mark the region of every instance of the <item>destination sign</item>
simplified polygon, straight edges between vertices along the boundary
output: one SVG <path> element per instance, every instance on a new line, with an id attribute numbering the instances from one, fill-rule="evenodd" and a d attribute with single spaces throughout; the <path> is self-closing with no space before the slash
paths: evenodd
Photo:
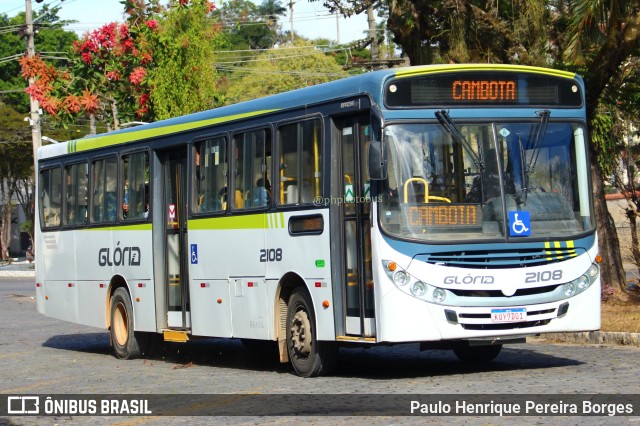
<path id="1" fill-rule="evenodd" d="M 485 70 L 483 71 L 469 71 L 453 73 L 435 74 L 414 77 L 398 78 L 387 84 L 385 92 L 385 102 L 388 108 L 425 107 L 444 107 L 480 105 L 493 107 L 510 106 L 550 106 L 579 107 L 583 104 L 580 86 L 576 80 L 544 74 Z"/>
<path id="2" fill-rule="evenodd" d="M 517 99 L 516 94 L 516 90 L 517 86 L 515 81 L 495 80 L 455 80 L 452 84 L 452 98 L 456 100 L 491 100 L 500 101 L 509 100 L 513 101 Z"/>
<path id="3" fill-rule="evenodd" d="M 405 207 L 405 216 L 410 227 L 445 226 L 479 226 L 481 223 L 481 206 L 478 204 L 424 204 L 420 205 L 414 205 Z"/>

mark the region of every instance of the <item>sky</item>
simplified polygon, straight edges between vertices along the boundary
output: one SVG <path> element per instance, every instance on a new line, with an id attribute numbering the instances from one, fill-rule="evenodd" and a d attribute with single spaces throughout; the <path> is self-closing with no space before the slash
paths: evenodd
<path id="1" fill-rule="evenodd" d="M 335 15 L 330 15 L 319 0 L 312 3 L 307 0 L 295 0 L 293 8 L 293 27 L 295 32 L 309 39 L 323 38 L 338 41 L 338 30 L 339 32 L 339 42 L 344 43 L 363 38 L 367 28 L 366 13 L 347 19 L 341 18 L 338 23 Z M 98 28 L 107 23 L 114 21 L 123 22 L 123 7 L 119 0 L 45 0 L 41 3 L 37 3 L 33 0 L 32 5 L 33 10 L 37 11 L 44 3 L 53 6 L 60 5 L 61 9 L 59 15 L 63 20 L 75 20 L 79 22 L 65 28 L 75 31 L 80 35 Z M 0 14 L 5 14 L 10 17 L 15 15 L 25 9 L 25 0 L 0 0 Z M 279 20 L 284 32 L 290 29 L 289 13 Z M 288 0 L 281 0 L 281 4 L 288 8 Z M 221 4 L 221 0 L 213 0 L 217 5 Z M 251 0 L 258 4 L 262 0 Z"/>

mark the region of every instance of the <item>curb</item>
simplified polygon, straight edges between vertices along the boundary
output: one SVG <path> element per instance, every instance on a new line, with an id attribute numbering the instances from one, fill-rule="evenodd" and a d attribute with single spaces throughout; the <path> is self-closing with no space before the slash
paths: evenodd
<path id="1" fill-rule="evenodd" d="M 557 333 L 552 333 L 544 334 L 539 336 L 540 339 L 570 343 L 591 344 L 607 344 L 627 346 L 640 346 L 640 333 L 620 332 L 611 332 L 593 331 L 591 332 L 579 332 Z"/>
<path id="2" fill-rule="evenodd" d="M 0 270 L 0 278 L 6 277 L 10 277 L 23 278 L 31 277 L 35 278 L 35 270 L 8 270 L 4 271 Z"/>

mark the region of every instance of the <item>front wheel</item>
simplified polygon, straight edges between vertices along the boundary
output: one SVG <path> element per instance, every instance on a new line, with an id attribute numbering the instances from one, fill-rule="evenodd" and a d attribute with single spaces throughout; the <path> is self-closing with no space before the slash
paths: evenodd
<path id="1" fill-rule="evenodd" d="M 453 351 L 460 360 L 466 363 L 481 363 L 490 362 L 498 356 L 502 348 L 501 344 L 482 346 L 469 346 L 467 342 L 463 342 L 453 346 Z"/>
<path id="2" fill-rule="evenodd" d="M 296 373 L 303 378 L 329 374 L 335 365 L 337 356 L 337 348 L 334 342 L 317 341 L 314 310 L 308 295 L 303 289 L 296 289 L 292 294 L 289 301 L 287 311 L 287 332 L 286 336 L 289 358 Z"/>
<path id="3" fill-rule="evenodd" d="M 134 331 L 133 309 L 130 297 L 125 288 L 121 287 L 116 289 L 111 299 L 111 310 L 110 314 L 111 321 L 110 334 L 115 353 L 118 358 L 125 359 L 130 359 L 137 358 L 147 353 L 150 339 L 149 333 L 137 332 Z"/>

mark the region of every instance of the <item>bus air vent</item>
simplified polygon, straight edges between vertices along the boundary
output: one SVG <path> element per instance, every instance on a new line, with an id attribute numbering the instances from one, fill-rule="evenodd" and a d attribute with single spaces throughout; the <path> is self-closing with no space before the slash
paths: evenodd
<path id="1" fill-rule="evenodd" d="M 507 250 L 472 250 L 441 252 L 416 255 L 415 259 L 428 263 L 454 267 L 467 268 L 478 268 L 493 269 L 536 266 L 563 261 L 577 256 L 585 252 L 583 249 L 575 248 L 570 249 L 564 248 L 544 249 L 546 248 L 535 248 L 533 249 Z"/>

